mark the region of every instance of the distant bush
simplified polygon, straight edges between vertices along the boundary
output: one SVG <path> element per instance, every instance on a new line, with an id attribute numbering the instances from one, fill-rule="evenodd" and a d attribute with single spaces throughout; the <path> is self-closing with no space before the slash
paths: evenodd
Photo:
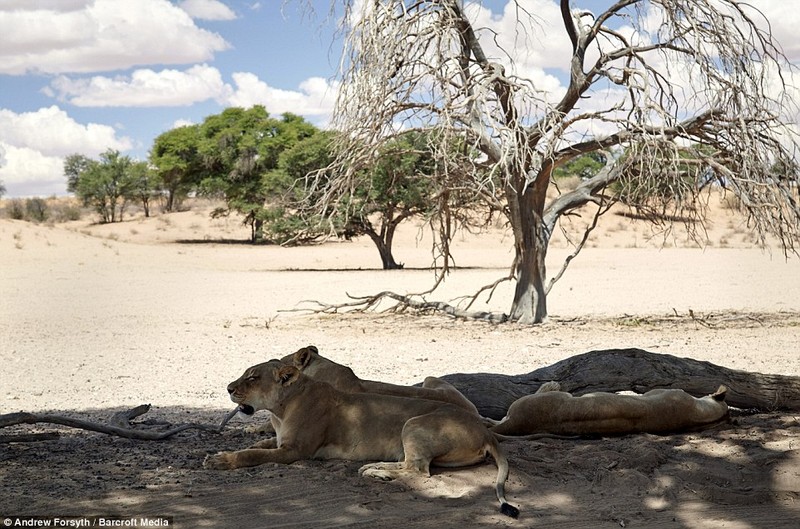
<path id="1" fill-rule="evenodd" d="M 49 222 L 58 223 L 80 220 L 84 215 L 84 211 L 76 201 L 72 199 L 58 199 L 50 201 L 50 211 Z"/>
<path id="2" fill-rule="evenodd" d="M 49 208 L 46 200 L 38 197 L 30 198 L 25 200 L 25 220 L 32 222 L 41 223 L 46 221 L 49 216 Z"/>
<path id="3" fill-rule="evenodd" d="M 13 199 L 8 202 L 8 206 L 6 208 L 6 216 L 11 219 L 16 220 L 25 220 L 25 207 L 24 202 L 20 199 Z"/>

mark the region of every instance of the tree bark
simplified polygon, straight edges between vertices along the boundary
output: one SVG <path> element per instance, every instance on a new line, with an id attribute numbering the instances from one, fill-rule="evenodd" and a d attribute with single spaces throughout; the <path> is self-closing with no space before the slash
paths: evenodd
<path id="1" fill-rule="evenodd" d="M 721 383 L 728 387 L 726 401 L 733 407 L 749 409 L 800 411 L 800 377 L 758 373 L 730 369 L 710 363 L 632 348 L 601 350 L 580 354 L 526 374 L 513 376 L 487 373 L 445 375 L 442 379 L 452 384 L 474 403 L 482 415 L 496 419 L 503 419 L 510 404 L 521 397 L 533 393 L 545 382 L 553 380 L 560 383 L 563 390 L 578 395 L 599 391 L 611 392 L 630 391 L 641 393 L 658 388 L 682 389 L 697 397 L 712 393 Z"/>
<path id="2" fill-rule="evenodd" d="M 546 269 L 545 262 L 549 241 L 549 236 L 543 219 L 545 189 L 538 189 L 532 186 L 525 188 L 524 179 L 520 179 L 520 185 L 516 186 L 517 191 L 507 191 L 507 201 L 511 205 L 509 217 L 515 237 L 516 267 L 516 284 L 513 302 L 509 315 L 509 320 L 523 324 L 535 324 L 543 322 L 547 315 L 546 290 Z"/>
<path id="3" fill-rule="evenodd" d="M 397 225 L 393 223 L 389 223 L 382 227 L 381 234 L 376 233 L 373 229 L 366 230 L 366 232 L 378 249 L 382 264 L 383 270 L 391 270 L 402 269 L 404 265 L 395 261 L 392 252 L 392 244 L 394 235 Z"/>

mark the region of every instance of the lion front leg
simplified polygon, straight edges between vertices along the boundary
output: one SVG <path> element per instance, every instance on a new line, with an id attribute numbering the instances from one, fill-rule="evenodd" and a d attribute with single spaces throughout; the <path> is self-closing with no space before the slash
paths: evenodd
<path id="1" fill-rule="evenodd" d="M 203 464 L 204 468 L 214 470 L 226 470 L 239 468 L 256 466 L 267 463 L 273 463 L 290 464 L 302 458 L 295 451 L 282 448 L 269 449 L 271 448 L 250 448 L 245 450 L 224 452 L 206 456 Z"/>

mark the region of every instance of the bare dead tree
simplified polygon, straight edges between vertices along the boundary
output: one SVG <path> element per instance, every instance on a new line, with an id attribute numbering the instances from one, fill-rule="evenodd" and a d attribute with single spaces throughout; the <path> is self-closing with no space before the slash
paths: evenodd
<path id="1" fill-rule="evenodd" d="M 789 114 L 794 111 L 782 73 L 790 68 L 760 11 L 740 0 L 617 0 L 600 14 L 571 9 L 569 0 L 557 1 L 568 45 L 563 60 L 569 84 L 557 93 L 542 90 L 515 50 L 542 47 L 540 19 L 520 1 L 514 0 L 516 32 L 511 40 L 479 25 L 481 4 L 456 0 L 342 0 L 345 40 L 341 87 L 333 124 L 342 133 L 334 178 L 327 182 L 321 199 L 326 207 L 347 199 L 358 186 L 359 168 L 367 166 L 382 144 L 407 131 L 426 130 L 434 140 L 443 189 L 468 190 L 506 214 L 513 234 L 515 257 L 508 278 L 517 283 L 507 320 L 526 324 L 539 323 L 547 316 L 545 256 L 559 217 L 594 203 L 602 214 L 618 196 L 608 191 L 615 182 L 631 196 L 649 196 L 650 206 L 677 207 L 701 221 L 705 211 L 702 190 L 709 179 L 733 193 L 763 243 L 772 234 L 786 252 L 797 252 L 800 213 L 797 198 L 797 145 Z M 552 195 L 554 170 L 577 156 L 599 151 L 607 152 L 605 168 L 570 191 Z M 439 209 L 437 246 L 446 273 L 452 229 L 446 200 Z M 413 308 L 410 298 L 399 296 L 400 303 Z M 776 176 L 775 167 L 783 167 L 781 179 Z M 465 159 L 474 169 L 464 172 Z"/>

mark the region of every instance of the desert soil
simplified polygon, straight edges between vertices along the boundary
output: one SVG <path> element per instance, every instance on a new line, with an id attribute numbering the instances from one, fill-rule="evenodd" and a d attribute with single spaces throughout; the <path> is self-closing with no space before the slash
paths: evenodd
<path id="1" fill-rule="evenodd" d="M 615 214 L 606 218 L 549 296 L 550 320 L 539 326 L 496 325 L 429 315 L 346 314 L 324 315 L 295 311 L 306 300 L 334 303 L 384 290 L 424 292 L 433 280 L 428 232 L 409 225 L 399 236 L 394 253 L 407 269 L 382 272 L 376 250 L 366 238 L 296 249 L 242 244 L 249 232 L 234 218 L 209 221 L 210 204 L 198 203 L 189 211 L 144 218 L 139 214 L 114 225 L 93 225 L 89 219 L 50 226 L 0 219 L 0 413 L 46 412 L 102 422 L 118 411 L 149 402 L 154 408 L 136 421 L 139 427 L 155 429 L 184 422 L 217 423 L 232 407 L 224 388 L 248 366 L 314 343 L 324 355 L 352 367 L 360 377 L 410 385 L 428 376 L 460 372 L 524 373 L 589 350 L 628 347 L 704 360 L 735 369 L 800 376 L 800 260 L 755 248 L 744 221 L 723 207 L 715 208 L 700 250 L 680 231 L 655 235 L 641 223 Z M 201 464 L 206 453 L 246 447 L 262 437 L 237 417 L 219 434 L 191 430 L 160 442 L 135 441 L 47 424 L 3 428 L 0 435 L 59 432 L 57 440 L 0 444 L 0 516 L 171 516 L 175 527 L 474 527 L 626 527 L 729 528 L 796 527 L 800 525 L 800 424 L 797 413 L 736 409 L 732 423 L 704 432 L 665 436 L 637 435 L 589 441 L 553 440 L 503 442 L 512 464 L 507 497 L 523 511 L 516 522 L 499 514 L 493 492 L 494 466 L 490 463 L 467 469 L 437 469 L 432 476 L 385 483 L 358 477 L 360 462 L 311 461 L 230 471 L 205 471 Z M 431 299 L 449 301 L 505 275 L 511 259 L 509 236 L 498 226 L 479 235 L 459 234 L 455 250 L 457 268 Z M 554 243 L 547 262 L 552 276 L 570 251 L 566 240 L 577 228 L 567 225 Z M 505 283 L 473 309 L 507 311 L 512 287 Z"/>

